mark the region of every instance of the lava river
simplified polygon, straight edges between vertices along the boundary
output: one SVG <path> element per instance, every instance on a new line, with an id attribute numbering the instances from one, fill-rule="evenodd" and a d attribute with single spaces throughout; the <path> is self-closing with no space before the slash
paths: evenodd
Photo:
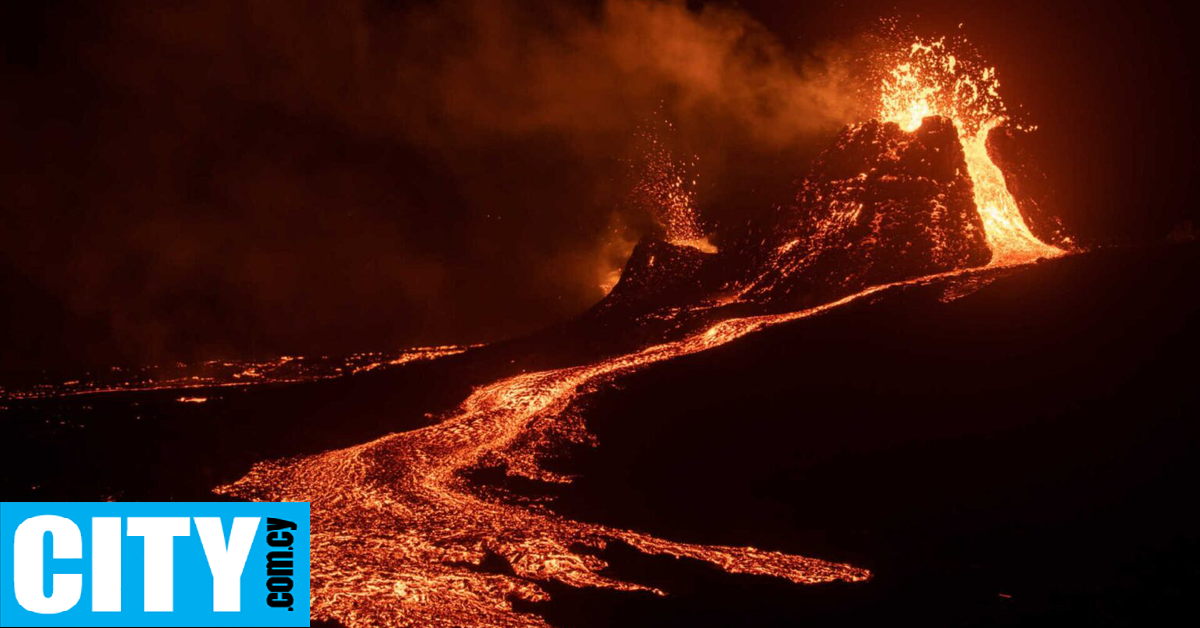
<path id="1" fill-rule="evenodd" d="M 556 441 L 588 438 L 582 422 L 572 410 L 573 402 L 598 387 L 649 364 L 710 349 L 766 327 L 811 316 L 883 291 L 960 276 L 976 287 L 988 281 L 990 270 L 965 270 L 873 287 L 823 306 L 791 313 L 727 319 L 688 337 L 589 365 L 522 374 L 479 388 L 441 422 L 417 430 L 389 435 L 364 444 L 300 459 L 260 463 L 245 477 L 216 492 L 249 500 L 310 501 L 312 517 L 312 617 L 336 620 L 348 626 L 547 626 L 537 614 L 514 612 L 509 599 L 546 600 L 539 581 L 556 581 L 578 587 L 599 587 L 630 591 L 652 589 L 601 575 L 607 564 L 594 555 L 608 543 L 619 540 L 645 553 L 705 560 L 731 573 L 777 576 L 801 584 L 868 580 L 870 572 L 853 566 L 755 548 L 676 543 L 646 534 L 563 518 L 540 506 L 516 505 L 488 495 L 468 481 L 463 473 L 484 465 L 504 464 L 510 474 L 546 481 L 570 481 L 542 469 L 538 464 L 543 447 Z M 512 574 L 488 573 L 477 568 L 490 553 L 503 557 L 512 566 Z"/>

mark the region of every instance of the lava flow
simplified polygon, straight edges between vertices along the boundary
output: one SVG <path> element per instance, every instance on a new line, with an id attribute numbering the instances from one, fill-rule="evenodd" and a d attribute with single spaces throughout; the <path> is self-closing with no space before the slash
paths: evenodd
<path id="1" fill-rule="evenodd" d="M 97 394 L 240 387 L 275 384 L 292 384 L 331 379 L 462 353 L 475 345 L 416 347 L 395 353 L 367 352 L 338 357 L 322 356 L 317 357 L 285 356 L 265 361 L 239 360 L 213 360 L 193 364 L 181 363 L 131 368 L 113 367 L 103 372 L 89 372 L 68 381 L 39 381 L 25 387 L 13 389 L 0 388 L 0 400 L 18 400 L 52 398 Z M 179 399 L 200 399 L 200 396 Z"/>
<path id="2" fill-rule="evenodd" d="M 572 404 L 588 391 L 649 364 L 713 348 L 772 325 L 807 317 L 894 286 L 877 286 L 832 303 L 794 313 L 728 319 L 689 337 L 590 365 L 518 375 L 476 390 L 459 408 L 437 424 L 414 431 L 392 434 L 362 445 L 295 460 L 259 463 L 246 477 L 216 492 L 253 500 L 308 501 L 311 505 L 313 618 L 337 620 L 349 626 L 547 626 L 539 616 L 514 612 L 509 598 L 536 601 L 549 599 L 536 582 L 546 581 L 630 591 L 653 589 L 601 575 L 606 564 L 594 554 L 613 541 L 621 541 L 643 552 L 704 560 L 732 573 L 771 575 L 803 584 L 868 580 L 870 572 L 856 567 L 762 549 L 677 543 L 636 532 L 570 520 L 538 507 L 526 507 L 488 498 L 472 486 L 462 473 L 482 466 L 504 464 L 510 475 L 551 482 L 570 481 L 540 468 L 541 453 L 557 442 L 586 440 L 587 434 Z M 478 568 L 491 554 L 504 558 L 513 573 L 487 573 Z M 913 284 L 929 281 L 930 277 L 900 283 Z"/>
<path id="3" fill-rule="evenodd" d="M 665 593 L 606 575 L 600 553 L 609 543 L 622 542 L 644 553 L 707 561 L 731 573 L 769 575 L 801 584 L 868 580 L 870 572 L 853 566 L 755 548 L 677 543 L 639 532 L 564 518 L 545 506 L 510 499 L 471 480 L 472 470 L 501 468 L 509 475 L 541 482 L 566 483 L 570 478 L 551 472 L 541 464 L 557 444 L 592 442 L 576 406 L 581 397 L 644 366 L 717 347 L 769 326 L 805 318 L 887 290 L 961 277 L 957 296 L 988 281 L 994 269 L 1063 253 L 1032 236 L 984 145 L 989 130 L 1001 119 L 992 71 L 976 74 L 956 62 L 939 44 L 914 46 L 885 83 L 881 119 L 899 123 L 913 139 L 913 163 L 923 163 L 926 146 L 916 132 L 928 114 L 949 118 L 955 126 L 969 172 L 978 218 L 968 215 L 971 194 L 949 160 L 947 180 L 934 184 L 914 175 L 921 193 L 961 192 L 960 216 L 946 219 L 947 207 L 919 199 L 906 204 L 874 199 L 872 207 L 821 197 L 847 211 L 847 224 L 869 217 L 857 240 L 832 238 L 786 239 L 779 252 L 822 246 L 845 250 L 865 241 L 868 252 L 890 253 L 914 270 L 873 271 L 887 260 L 870 259 L 858 269 L 811 263 L 789 265 L 783 273 L 834 273 L 832 280 L 794 285 L 831 285 L 842 291 L 825 304 L 792 312 L 727 318 L 678 338 L 593 364 L 522 374 L 481 387 L 435 424 L 413 431 L 391 434 L 365 444 L 303 458 L 258 463 L 244 478 L 215 490 L 221 494 L 248 499 L 311 502 L 312 527 L 312 617 L 354 626 L 503 627 L 547 626 L 541 616 L 515 610 L 513 600 L 535 602 L 549 599 L 543 583 Z M 933 237 L 929 249 L 917 249 L 879 218 L 889 209 L 907 212 L 905 220 L 931 210 L 942 234 L 958 229 L 962 256 L 945 255 L 931 265 L 911 265 L 911 256 L 945 250 L 945 243 Z M 668 182 L 667 187 L 653 187 L 667 217 L 670 238 L 692 241 L 701 237 L 691 197 L 682 191 L 684 178 L 671 168 L 650 174 L 649 181 Z M 970 257 L 972 242 L 983 245 L 980 222 L 991 254 Z M 896 128 L 874 123 L 870 138 L 896 133 Z M 836 179 L 861 187 L 869 176 Z M 861 148 L 887 144 L 873 140 L 853 145 Z M 954 140 L 944 123 L 938 137 Z M 901 240 L 896 246 L 878 241 L 887 236 Z M 878 175 L 884 185 L 896 177 Z"/>

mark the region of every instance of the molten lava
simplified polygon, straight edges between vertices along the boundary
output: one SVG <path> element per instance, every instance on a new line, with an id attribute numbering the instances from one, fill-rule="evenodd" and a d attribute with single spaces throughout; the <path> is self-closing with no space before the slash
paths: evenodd
<path id="1" fill-rule="evenodd" d="M 216 492 L 245 499 L 311 502 L 313 618 L 336 620 L 350 626 L 492 627 L 548 626 L 540 617 L 514 612 L 510 599 L 545 600 L 548 596 L 536 583 L 545 581 L 629 591 L 653 589 L 601 575 L 607 564 L 595 555 L 611 541 L 621 541 L 643 552 L 708 561 L 731 573 L 771 575 L 802 584 L 866 580 L 871 574 L 860 568 L 761 549 L 676 543 L 637 532 L 566 519 L 541 506 L 509 503 L 474 486 L 463 473 L 482 466 L 503 465 L 509 475 L 547 482 L 571 481 L 541 468 L 544 452 L 560 441 L 584 441 L 589 437 L 573 405 L 591 390 L 647 365 L 716 347 L 768 326 L 808 317 L 892 286 L 877 286 L 833 303 L 795 313 L 730 319 L 678 341 L 658 345 L 591 365 L 523 374 L 480 388 L 440 422 L 415 431 L 392 434 L 366 444 L 300 459 L 260 463 L 242 479 Z M 479 567 L 489 555 L 503 557 L 513 574 L 483 572 Z"/>
<path id="2" fill-rule="evenodd" d="M 987 144 L 989 133 L 1006 119 L 1004 106 L 998 91 L 999 85 L 994 69 L 955 55 L 948 48 L 944 39 L 927 43 L 917 40 L 895 60 L 895 65 L 883 76 L 878 118 L 886 122 L 894 122 L 907 132 L 916 131 L 928 116 L 942 116 L 950 119 L 957 129 L 974 191 L 976 208 L 983 222 L 988 243 L 992 251 L 991 266 L 1011 266 L 1063 255 L 1063 250 L 1042 242 L 1032 234 L 1007 186 L 1004 175 L 988 153 Z"/>

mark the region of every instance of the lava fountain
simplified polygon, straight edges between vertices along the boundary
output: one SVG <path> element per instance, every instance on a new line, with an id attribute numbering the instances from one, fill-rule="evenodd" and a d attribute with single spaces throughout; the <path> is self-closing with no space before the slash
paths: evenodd
<path id="1" fill-rule="evenodd" d="M 969 175 L 973 182 L 976 207 L 984 226 L 988 244 L 992 251 L 991 266 L 1011 266 L 1063 255 L 1065 251 L 1040 241 L 1030 230 L 1007 186 L 1003 173 L 988 154 L 987 141 L 990 132 L 1006 120 L 1005 108 L 998 91 L 999 85 L 994 69 L 971 60 L 969 56 L 956 56 L 947 46 L 944 38 L 928 43 L 918 40 L 894 58 L 888 57 L 894 64 L 883 76 L 880 87 L 880 102 L 877 117 L 886 122 L 894 122 L 906 131 L 912 132 L 919 128 L 927 116 L 944 116 L 955 124 L 964 153 Z"/>
<path id="2" fill-rule="evenodd" d="M 641 154 L 634 162 L 636 181 L 630 195 L 633 206 L 652 215 L 662 225 L 666 241 L 681 246 L 688 246 L 710 254 L 717 250 L 708 240 L 699 220 L 696 194 L 698 157 L 694 155 L 689 159 L 676 157 L 667 140 L 674 135 L 675 126 L 659 113 L 655 119 L 638 132 L 637 138 L 641 147 Z"/>

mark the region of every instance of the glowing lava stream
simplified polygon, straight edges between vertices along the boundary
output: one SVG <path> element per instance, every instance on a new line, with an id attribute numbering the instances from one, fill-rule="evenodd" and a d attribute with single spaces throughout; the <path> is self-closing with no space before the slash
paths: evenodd
<path id="1" fill-rule="evenodd" d="M 504 464 L 510 474 L 547 481 L 570 482 L 539 467 L 543 446 L 565 440 L 579 442 L 589 438 L 580 418 L 570 410 L 573 401 L 616 377 L 653 363 L 710 349 L 767 327 L 808 317 L 896 286 L 920 284 L 951 276 L 987 278 L 986 271 L 969 269 L 873 287 L 834 302 L 794 313 L 728 319 L 690 336 L 594 364 L 518 375 L 478 389 L 441 422 L 418 430 L 387 435 L 369 443 L 299 459 L 259 463 L 242 479 L 215 492 L 250 499 L 311 502 L 313 618 L 336 620 L 350 626 L 547 626 L 538 615 L 513 611 L 511 597 L 535 602 L 549 598 L 536 582 L 555 581 L 578 587 L 599 587 L 630 591 L 649 589 L 599 574 L 606 564 L 593 554 L 611 541 L 621 541 L 645 553 L 690 558 L 710 562 L 731 573 L 771 575 L 803 584 L 868 580 L 870 572 L 852 566 L 754 548 L 675 543 L 637 532 L 566 519 L 540 506 L 514 505 L 473 487 L 462 473 L 485 465 Z M 511 573 L 479 568 L 489 554 L 501 556 L 511 567 Z"/>
<path id="2" fill-rule="evenodd" d="M 961 122 L 956 121 L 960 131 L 960 139 L 965 155 L 968 171 L 973 184 L 976 207 L 983 222 L 987 241 L 992 251 L 990 266 L 1011 266 L 1035 261 L 1039 258 L 1053 258 L 1063 255 L 1066 251 L 1042 242 L 1031 232 L 1019 210 L 1014 197 L 1009 191 L 1002 171 L 992 160 L 987 150 L 986 143 L 989 132 L 1003 120 L 994 118 L 983 125 L 974 136 L 965 136 Z"/>

